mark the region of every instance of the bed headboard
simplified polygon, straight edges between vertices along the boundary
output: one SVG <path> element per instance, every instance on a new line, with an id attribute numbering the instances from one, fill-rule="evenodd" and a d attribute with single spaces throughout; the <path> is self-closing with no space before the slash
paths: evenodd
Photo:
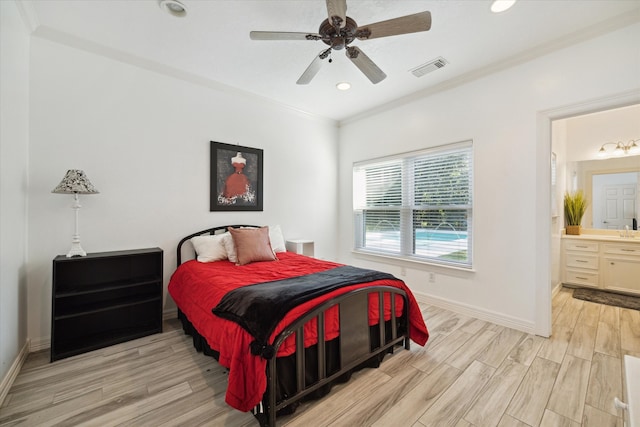
<path id="1" fill-rule="evenodd" d="M 195 250 L 191 244 L 190 239 L 196 236 L 205 235 L 210 235 L 221 234 L 228 231 L 228 227 L 238 228 L 241 227 L 260 227 L 255 225 L 226 225 L 222 226 L 219 226 L 200 231 L 189 235 L 182 238 L 178 244 L 177 249 L 177 266 L 181 265 L 182 261 L 182 254 L 183 246 L 186 242 L 190 248 L 192 256 L 189 260 L 196 257 Z"/>

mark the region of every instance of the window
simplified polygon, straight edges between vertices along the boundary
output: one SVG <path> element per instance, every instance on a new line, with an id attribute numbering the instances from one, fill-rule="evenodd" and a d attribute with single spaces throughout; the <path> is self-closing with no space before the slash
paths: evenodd
<path id="1" fill-rule="evenodd" d="M 356 163 L 353 168 L 355 239 L 355 251 L 467 268 L 472 267 L 472 210 L 473 180 L 472 145 L 470 141 L 401 155 Z"/>

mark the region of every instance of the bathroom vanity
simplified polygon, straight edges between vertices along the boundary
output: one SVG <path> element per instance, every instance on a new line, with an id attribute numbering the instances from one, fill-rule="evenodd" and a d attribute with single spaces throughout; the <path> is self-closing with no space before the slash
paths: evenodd
<path id="1" fill-rule="evenodd" d="M 582 234 L 577 236 L 569 235 L 562 235 L 562 280 L 563 284 L 601 289 L 624 293 L 640 295 L 640 234 L 636 231 L 634 237 L 621 237 L 617 234 Z"/>

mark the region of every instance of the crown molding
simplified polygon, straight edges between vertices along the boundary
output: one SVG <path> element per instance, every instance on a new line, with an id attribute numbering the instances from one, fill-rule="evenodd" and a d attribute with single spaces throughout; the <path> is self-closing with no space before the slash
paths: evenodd
<path id="1" fill-rule="evenodd" d="M 33 33 L 40 25 L 39 18 L 38 20 L 37 14 L 31 2 L 22 0 L 14 0 L 24 24 L 27 29 L 29 33 Z"/>
<path id="2" fill-rule="evenodd" d="M 590 27 L 540 45 L 496 63 L 471 71 L 438 84 L 396 99 L 387 103 L 344 119 L 339 122 L 340 126 L 347 124 L 390 110 L 447 90 L 455 88 L 487 76 L 516 66 L 554 52 L 635 24 L 640 23 L 640 7 L 629 13 L 622 14 L 608 19 Z"/>

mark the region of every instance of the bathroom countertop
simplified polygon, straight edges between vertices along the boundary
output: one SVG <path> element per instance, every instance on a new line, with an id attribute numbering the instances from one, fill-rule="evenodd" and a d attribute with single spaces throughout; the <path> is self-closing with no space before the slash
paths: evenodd
<path id="1" fill-rule="evenodd" d="M 584 233 L 579 235 L 569 235 L 563 234 L 562 238 L 572 239 L 589 240 L 593 240 L 610 242 L 621 243 L 636 243 L 640 244 L 640 231 L 633 231 L 634 237 L 620 237 L 619 235 L 599 234 L 588 234 Z"/>

